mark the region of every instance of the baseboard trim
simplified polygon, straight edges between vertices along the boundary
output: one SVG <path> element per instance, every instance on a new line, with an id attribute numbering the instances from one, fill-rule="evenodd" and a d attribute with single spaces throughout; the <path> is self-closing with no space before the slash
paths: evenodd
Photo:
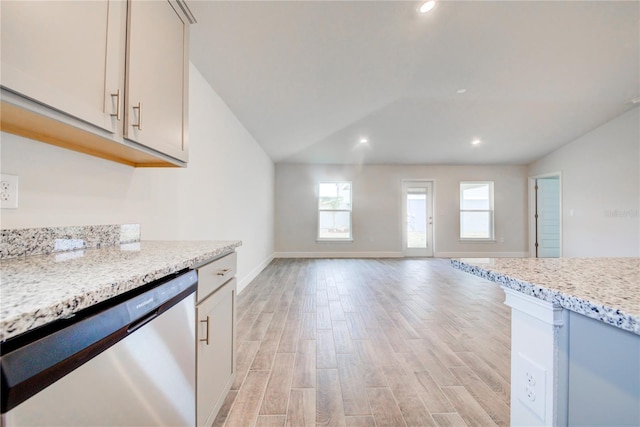
<path id="1" fill-rule="evenodd" d="M 405 256 L 402 252 L 390 251 L 335 252 L 324 251 L 322 252 L 275 252 L 272 258 L 401 258 Z M 524 258 L 529 257 L 529 252 L 435 252 L 434 257 L 437 258 Z"/>
<path id="2" fill-rule="evenodd" d="M 525 258 L 529 257 L 529 252 L 436 252 L 434 257 L 443 258 Z"/>
<path id="3" fill-rule="evenodd" d="M 245 287 L 254 279 L 259 275 L 262 270 L 272 262 L 275 257 L 275 253 L 273 253 L 269 256 L 244 277 L 238 281 L 237 291 L 239 295 Z"/>
<path id="4" fill-rule="evenodd" d="M 275 258 L 398 258 L 403 257 L 402 252 L 395 252 L 391 251 L 387 252 L 381 252 L 368 251 L 366 252 L 275 252 Z"/>

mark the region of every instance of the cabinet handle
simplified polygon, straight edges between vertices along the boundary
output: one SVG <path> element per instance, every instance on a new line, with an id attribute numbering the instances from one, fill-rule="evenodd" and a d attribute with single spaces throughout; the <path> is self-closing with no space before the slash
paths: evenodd
<path id="1" fill-rule="evenodd" d="M 112 117 L 116 117 L 116 121 L 121 121 L 121 108 L 120 95 L 121 93 L 119 88 L 116 93 L 111 93 L 111 98 L 115 97 L 116 99 L 116 113 L 111 113 L 110 116 Z"/>
<path id="2" fill-rule="evenodd" d="M 132 107 L 135 111 L 137 108 L 138 112 L 138 123 L 132 125 L 133 127 L 137 127 L 140 131 L 142 130 L 141 126 L 142 122 L 142 105 L 140 101 L 137 106 L 134 106 Z"/>
<path id="3" fill-rule="evenodd" d="M 224 270 L 220 270 L 215 273 L 219 276 L 223 276 L 227 274 L 230 270 L 231 269 L 222 269 Z"/>
<path id="4" fill-rule="evenodd" d="M 199 341 L 204 342 L 207 344 L 205 345 L 209 345 L 210 337 L 210 327 L 209 322 L 210 318 L 211 317 L 207 316 L 206 320 L 200 320 L 200 323 L 206 323 L 206 338 L 202 339 L 201 337 L 199 340 Z"/>

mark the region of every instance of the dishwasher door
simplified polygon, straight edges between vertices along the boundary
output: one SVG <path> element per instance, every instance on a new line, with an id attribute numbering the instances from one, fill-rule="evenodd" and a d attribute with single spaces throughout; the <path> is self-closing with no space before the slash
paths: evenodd
<path id="1" fill-rule="evenodd" d="M 191 293 L 157 316 L 146 316 L 125 326 L 126 336 L 107 349 L 2 415 L 2 426 L 195 426 L 195 284 Z M 144 305 L 154 297 L 145 298 L 143 293 L 136 302 L 137 306 Z"/>

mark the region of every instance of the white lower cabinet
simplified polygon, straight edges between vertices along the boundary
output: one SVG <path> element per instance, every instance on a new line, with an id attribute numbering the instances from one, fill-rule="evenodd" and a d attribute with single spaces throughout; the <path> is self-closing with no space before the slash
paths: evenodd
<path id="1" fill-rule="evenodd" d="M 235 378 L 235 355 L 236 287 L 237 279 L 231 278 L 235 273 L 235 252 L 198 269 L 199 283 L 198 302 L 196 306 L 197 334 L 197 350 L 196 409 L 197 427 L 211 426 Z M 211 289 L 212 281 L 217 281 L 220 285 L 207 295 L 201 293 L 200 289 Z"/>

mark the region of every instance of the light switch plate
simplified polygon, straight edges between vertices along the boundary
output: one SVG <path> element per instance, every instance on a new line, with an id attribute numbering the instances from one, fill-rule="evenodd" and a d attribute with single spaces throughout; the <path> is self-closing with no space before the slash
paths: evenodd
<path id="1" fill-rule="evenodd" d="M 0 174 L 0 208 L 5 209 L 14 209 L 18 208 L 18 176 L 14 175 L 4 174 Z"/>

